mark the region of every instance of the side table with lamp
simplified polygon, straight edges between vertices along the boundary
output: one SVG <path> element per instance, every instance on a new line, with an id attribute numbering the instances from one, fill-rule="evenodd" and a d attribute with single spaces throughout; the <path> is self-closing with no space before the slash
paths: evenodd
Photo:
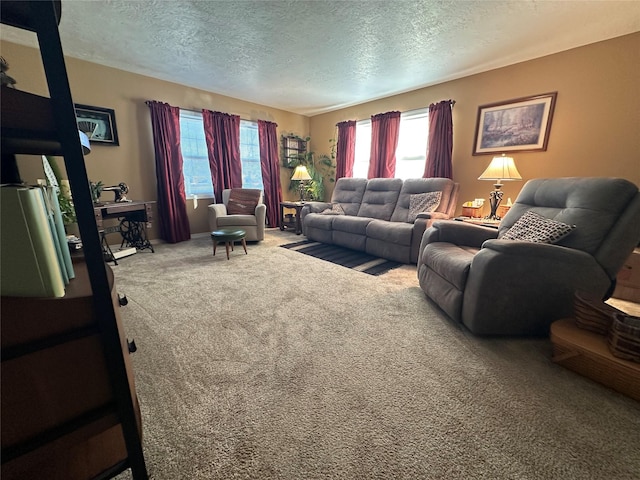
<path id="1" fill-rule="evenodd" d="M 299 181 L 300 202 L 304 202 L 305 181 L 310 180 L 312 178 L 309 174 L 306 166 L 302 165 L 298 165 L 295 169 L 293 174 L 291 178 L 292 181 Z"/>
<path id="2" fill-rule="evenodd" d="M 305 181 L 310 180 L 311 178 L 305 165 L 298 165 L 295 169 L 293 174 L 291 180 L 299 182 L 299 187 L 300 199 L 298 202 L 286 201 L 280 201 L 280 230 L 283 230 L 294 227 L 297 235 L 302 233 L 301 211 L 304 205 L 304 201 Z M 291 209 L 295 209 L 295 219 L 288 220 L 284 213 L 284 208 Z"/>

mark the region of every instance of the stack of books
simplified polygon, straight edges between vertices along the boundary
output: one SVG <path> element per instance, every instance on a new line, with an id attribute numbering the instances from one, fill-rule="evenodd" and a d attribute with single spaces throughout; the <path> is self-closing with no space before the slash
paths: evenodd
<path id="1" fill-rule="evenodd" d="M 21 185 L 1 185 L 0 190 L 0 290 L 1 296 L 40 297 L 64 297 L 65 287 L 75 275 L 56 193 L 52 187 L 33 187 Z"/>

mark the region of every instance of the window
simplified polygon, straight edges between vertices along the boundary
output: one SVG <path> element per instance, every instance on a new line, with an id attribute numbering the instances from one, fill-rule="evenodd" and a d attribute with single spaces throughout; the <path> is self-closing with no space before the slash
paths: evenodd
<path id="1" fill-rule="evenodd" d="M 257 122 L 242 120 L 240 122 L 240 153 L 242 165 L 242 183 L 244 188 L 250 188 L 263 190 L 263 184 L 260 159 L 260 154 L 258 128 Z"/>
<path id="2" fill-rule="evenodd" d="M 355 152 L 353 174 L 353 178 L 367 178 L 370 157 L 372 129 L 371 120 L 364 120 L 356 122 L 356 133 Z"/>
<path id="3" fill-rule="evenodd" d="M 183 171 L 186 197 L 191 199 L 195 196 L 202 197 L 213 197 L 213 188 L 204 131 L 202 114 L 198 112 L 180 110 L 181 149 L 183 160 Z M 248 188 L 263 189 L 260 159 L 258 128 L 257 122 L 240 120 L 240 153 L 242 165 L 242 186 Z"/>
<path id="4" fill-rule="evenodd" d="M 181 150 L 183 158 L 183 172 L 185 188 L 185 193 L 187 198 L 192 198 L 196 195 L 202 197 L 213 197 L 213 187 L 212 183 L 202 117 L 202 113 L 180 110 L 180 124 Z"/>
<path id="5" fill-rule="evenodd" d="M 429 129 L 428 120 L 428 109 L 422 109 L 401 114 L 398 144 L 396 151 L 396 166 L 395 177 L 403 179 L 414 178 L 421 178 L 424 173 L 426 160 L 428 133 Z"/>
<path id="6" fill-rule="evenodd" d="M 407 112 L 401 114 L 398 144 L 396 151 L 396 166 L 395 177 L 403 179 L 412 178 L 421 178 L 424 173 L 428 136 L 428 109 L 420 109 Z M 356 139 L 354 169 L 353 176 L 357 178 L 366 178 L 368 173 L 371 143 L 371 119 L 356 122 Z"/>

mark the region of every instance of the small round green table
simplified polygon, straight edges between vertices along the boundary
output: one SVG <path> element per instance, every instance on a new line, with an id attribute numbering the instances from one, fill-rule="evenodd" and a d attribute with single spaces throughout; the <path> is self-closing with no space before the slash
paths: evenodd
<path id="1" fill-rule="evenodd" d="M 233 252 L 234 243 L 237 241 L 241 241 L 245 254 L 247 254 L 246 243 L 245 239 L 246 231 L 241 229 L 230 227 L 225 227 L 211 232 L 211 236 L 213 243 L 213 255 L 215 256 L 217 244 L 221 241 L 225 243 L 227 259 L 229 259 L 230 248 Z"/>

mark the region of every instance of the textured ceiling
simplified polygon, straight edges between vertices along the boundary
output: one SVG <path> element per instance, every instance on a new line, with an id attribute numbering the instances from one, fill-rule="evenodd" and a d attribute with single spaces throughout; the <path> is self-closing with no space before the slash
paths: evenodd
<path id="1" fill-rule="evenodd" d="M 640 1 L 432 1 L 328 1 L 318 0 L 238 1 L 116 0 L 111 1 L 63 0 L 60 29 L 65 55 L 309 116 L 546 55 L 640 30 Z M 35 35 L 2 25 L 0 37 L 13 42 L 35 46 Z"/>

